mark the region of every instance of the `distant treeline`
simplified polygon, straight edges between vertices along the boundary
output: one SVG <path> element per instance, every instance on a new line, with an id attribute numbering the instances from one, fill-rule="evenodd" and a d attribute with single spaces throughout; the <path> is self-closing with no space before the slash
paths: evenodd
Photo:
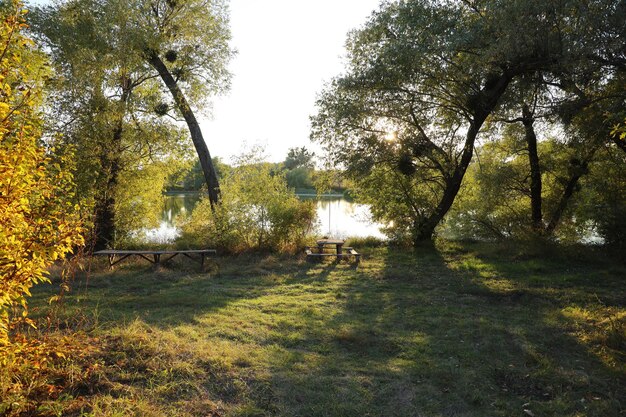
<path id="1" fill-rule="evenodd" d="M 287 182 L 288 187 L 300 194 L 317 194 L 322 180 L 321 176 L 332 178 L 330 185 L 321 191 L 327 194 L 335 194 L 350 195 L 349 181 L 337 173 L 321 170 L 316 169 L 315 154 L 304 147 L 289 149 L 284 161 L 276 163 L 266 162 L 258 162 L 270 170 L 274 175 L 283 175 Z M 202 169 L 198 160 L 194 160 L 193 164 L 183 167 L 168 177 L 165 188 L 165 192 L 182 191 L 203 191 L 207 188 Z M 213 162 L 219 180 L 229 177 L 237 167 L 226 163 L 219 157 L 214 157 Z"/>

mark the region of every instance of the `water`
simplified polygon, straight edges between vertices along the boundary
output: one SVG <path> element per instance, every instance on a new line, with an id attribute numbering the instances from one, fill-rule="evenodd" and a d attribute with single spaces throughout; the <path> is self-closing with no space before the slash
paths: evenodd
<path id="1" fill-rule="evenodd" d="M 381 225 L 371 221 L 371 215 L 368 206 L 349 201 L 342 197 L 324 197 L 320 199 L 308 196 L 298 196 L 303 199 L 310 198 L 315 198 L 317 202 L 318 228 L 317 233 L 335 238 L 358 237 L 366 237 L 371 236 L 381 238 L 385 237 L 380 231 Z"/>
<path id="2" fill-rule="evenodd" d="M 326 196 L 320 199 L 313 195 L 298 195 L 303 199 L 317 199 L 317 208 L 318 222 L 316 234 L 337 238 L 345 238 L 350 236 L 359 237 L 375 236 L 383 239 L 384 235 L 380 231 L 380 225 L 371 221 L 369 209 L 366 205 L 357 204 L 347 200 L 341 196 Z M 200 198 L 200 193 L 183 193 L 166 196 L 164 208 L 161 217 L 161 223 L 159 228 L 145 231 L 147 242 L 166 243 L 175 239 L 180 234 L 176 223 L 186 215 L 190 214 Z"/>

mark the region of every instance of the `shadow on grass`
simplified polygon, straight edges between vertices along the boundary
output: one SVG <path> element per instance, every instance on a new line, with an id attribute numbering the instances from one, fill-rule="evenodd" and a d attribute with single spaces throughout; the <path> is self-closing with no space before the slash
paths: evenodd
<path id="1" fill-rule="evenodd" d="M 297 343 L 278 343 L 285 349 L 296 353 L 283 363 L 274 366 L 274 386 L 285 415 L 330 416 L 394 415 L 399 416 L 499 416 L 522 415 L 524 409 L 536 415 L 573 415 L 604 416 L 621 415 L 625 388 L 623 369 L 609 366 L 574 335 L 573 324 L 562 317 L 562 309 L 572 302 L 566 294 L 580 287 L 580 279 L 572 279 L 569 286 L 563 287 L 559 273 L 547 265 L 542 290 L 527 288 L 530 281 L 522 279 L 525 269 L 517 270 L 505 260 L 477 262 L 476 271 L 458 267 L 464 256 L 424 248 L 415 253 L 380 251 L 382 267 L 377 268 L 375 256 L 356 272 L 338 271 L 333 275 L 340 310 L 321 321 L 318 317 L 300 317 L 305 324 Z M 576 299 L 592 302 L 593 294 L 581 291 Z M 605 289 L 607 296 L 620 287 L 613 280 Z M 485 277 L 481 268 L 488 268 L 493 275 Z M 560 286 L 562 293 L 554 291 L 548 284 Z"/>
<path id="2" fill-rule="evenodd" d="M 196 264 L 179 260 L 156 267 L 140 260 L 127 262 L 110 271 L 103 262 L 96 262 L 92 271 L 78 273 L 71 284 L 73 290 L 65 296 L 63 314 L 67 317 L 76 316 L 78 311 L 93 315 L 98 322 L 107 326 L 126 323 L 139 319 L 159 328 L 165 329 L 185 324 L 195 323 L 197 318 L 220 310 L 235 302 L 249 302 L 265 295 L 278 285 L 285 283 L 317 283 L 322 286 L 335 267 L 334 263 L 313 264 L 305 263 L 302 259 L 259 254 L 216 258 L 206 272 L 199 272 Z M 56 276 L 50 284 L 38 286 L 33 298 L 33 305 L 44 306 L 46 298 L 58 291 L 60 280 Z M 46 308 L 40 308 L 34 311 L 46 312 Z"/>
<path id="3" fill-rule="evenodd" d="M 586 341 L 589 332 L 567 313 L 591 309 L 600 298 L 609 307 L 623 307 L 622 268 L 604 264 L 600 270 L 593 265 L 533 257 L 521 258 L 500 253 L 491 255 L 475 245 L 460 245 L 407 251 L 372 248 L 357 269 L 344 263 L 307 264 L 304 260 L 271 256 L 249 256 L 223 259 L 218 273 L 203 274 L 178 268 L 151 270 L 142 264 L 130 264 L 112 273 L 99 272 L 75 285 L 83 289 L 68 298 L 68 307 L 98 312 L 104 326 L 124 326 L 137 318 L 144 324 L 117 347 L 128 363 L 138 362 L 133 380 L 144 381 L 146 362 L 162 353 L 151 328 L 176 333 L 159 336 L 175 340 L 171 350 L 184 349 L 182 366 L 178 354 L 169 352 L 170 362 L 153 366 L 156 387 L 180 387 L 163 398 L 191 399 L 206 390 L 208 399 L 230 405 L 227 415 L 334 416 L 496 416 L 529 415 L 524 409 L 538 416 L 620 416 L 623 411 L 625 385 L 620 353 L 604 353 Z M 195 385 L 185 392 L 170 374 L 160 371 L 177 368 Z"/>

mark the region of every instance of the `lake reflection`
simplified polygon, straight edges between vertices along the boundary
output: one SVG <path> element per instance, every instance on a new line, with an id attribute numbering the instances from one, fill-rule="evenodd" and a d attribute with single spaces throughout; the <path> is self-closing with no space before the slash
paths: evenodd
<path id="1" fill-rule="evenodd" d="M 372 222 L 370 212 L 368 206 L 352 202 L 347 200 L 342 197 L 325 197 L 317 201 L 318 228 L 317 232 L 329 237 L 340 238 L 345 238 L 350 236 L 363 237 L 372 236 L 382 238 L 385 236 L 380 232 L 381 225 Z"/>
<path id="2" fill-rule="evenodd" d="M 385 236 L 379 231 L 380 225 L 371 222 L 368 206 L 351 202 L 340 196 L 326 196 L 319 199 L 314 195 L 298 195 L 303 199 L 317 199 L 317 209 L 318 221 L 317 234 L 338 238 L 345 238 L 351 236 L 363 237 L 372 236 L 382 238 Z M 186 216 L 190 214 L 200 199 L 201 193 L 184 193 L 166 196 L 164 207 L 161 217 L 161 223 L 159 228 L 146 231 L 146 240 L 150 242 L 165 243 L 174 240 L 179 234 L 178 224 Z"/>

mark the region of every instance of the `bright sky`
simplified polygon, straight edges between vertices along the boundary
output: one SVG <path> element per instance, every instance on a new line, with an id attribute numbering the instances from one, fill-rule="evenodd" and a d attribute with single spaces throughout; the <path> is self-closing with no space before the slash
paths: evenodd
<path id="1" fill-rule="evenodd" d="M 230 0 L 231 11 L 232 45 L 239 51 L 231 66 L 233 77 L 231 90 L 227 97 L 215 99 L 212 120 L 206 120 L 201 124 L 204 135 L 212 155 L 220 156 L 228 160 L 231 155 L 239 153 L 244 145 L 259 143 L 266 145 L 268 155 L 273 162 L 283 160 L 289 148 L 304 146 L 315 149 L 309 140 L 310 125 L 309 118 L 315 111 L 314 102 L 324 83 L 343 70 L 344 45 L 348 31 L 363 24 L 372 11 L 377 8 L 380 0 Z"/>
<path id="2" fill-rule="evenodd" d="M 244 145 L 265 144 L 269 159 L 277 162 L 283 160 L 289 148 L 305 146 L 315 151 L 315 146 L 309 142 L 310 123 L 309 118 L 315 111 L 314 102 L 324 83 L 343 70 L 344 45 L 348 31 L 363 24 L 372 11 L 378 8 L 380 0 L 230 0 L 232 40 L 232 45 L 238 52 L 230 67 L 233 77 L 230 92 L 213 100 L 212 117 L 201 117 L 201 127 L 212 156 L 221 156 L 227 163 L 231 156 L 240 153 Z M 41 4 L 51 3 L 51 0 L 31 0 L 30 3 Z"/>

